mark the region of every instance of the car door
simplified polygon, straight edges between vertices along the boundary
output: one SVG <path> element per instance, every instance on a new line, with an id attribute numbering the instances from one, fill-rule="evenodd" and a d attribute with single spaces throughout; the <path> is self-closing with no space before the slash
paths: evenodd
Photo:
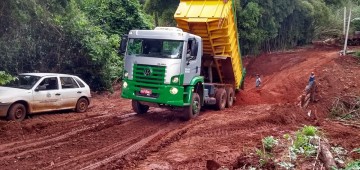
<path id="1" fill-rule="evenodd" d="M 60 76 L 61 88 L 62 92 L 61 99 L 61 108 L 64 109 L 72 109 L 76 107 L 76 104 L 78 100 L 82 95 L 83 91 L 83 89 L 79 87 L 79 86 L 73 78 L 72 76 Z"/>
<path id="2" fill-rule="evenodd" d="M 31 105 L 32 111 L 33 112 L 43 112 L 48 111 L 57 110 L 60 108 L 61 92 L 59 89 L 59 82 L 58 77 L 54 76 L 50 77 L 47 77 L 43 78 L 39 84 L 33 89 L 33 101 Z"/>

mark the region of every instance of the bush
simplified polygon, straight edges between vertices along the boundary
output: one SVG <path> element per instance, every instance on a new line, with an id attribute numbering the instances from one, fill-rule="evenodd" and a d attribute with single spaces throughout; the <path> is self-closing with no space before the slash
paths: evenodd
<path id="1" fill-rule="evenodd" d="M 270 152 L 273 148 L 275 146 L 278 144 L 278 140 L 276 139 L 272 136 L 267 136 L 269 137 L 266 137 L 263 139 L 262 140 L 263 145 L 265 149 L 265 150 Z"/>
<path id="2" fill-rule="evenodd" d="M 318 132 L 316 127 L 312 126 L 307 126 L 305 125 L 302 129 L 302 133 L 307 136 L 315 136 Z"/>
<path id="3" fill-rule="evenodd" d="M 13 77 L 9 74 L 8 74 L 4 71 L 0 71 L 0 85 L 7 84 L 5 83 L 9 82 L 15 78 Z"/>

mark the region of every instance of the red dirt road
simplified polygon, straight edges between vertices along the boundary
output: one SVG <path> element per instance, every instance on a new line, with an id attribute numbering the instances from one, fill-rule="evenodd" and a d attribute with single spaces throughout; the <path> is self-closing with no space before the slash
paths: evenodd
<path id="1" fill-rule="evenodd" d="M 206 160 L 212 160 L 229 167 L 240 167 L 247 155 L 254 153 L 254 148 L 261 146 L 261 139 L 269 135 L 280 137 L 286 133 L 290 133 L 305 125 L 318 125 L 332 145 L 339 145 L 348 150 L 360 147 L 360 128 L 347 126 L 329 119 L 327 110 L 335 96 L 346 94 L 360 94 L 360 66 L 356 60 L 350 57 L 339 57 L 336 49 L 314 49 L 308 48 L 284 53 L 265 54 L 255 59 L 248 60 L 245 90 L 240 92 L 237 97 L 236 106 L 222 111 L 214 111 L 209 108 L 198 117 L 188 122 L 181 121 L 177 116 L 178 112 L 152 108 L 149 114 L 142 116 L 135 115 L 131 109 L 131 104 L 129 100 L 119 98 L 119 90 L 113 95 L 95 95 L 91 108 L 87 113 L 62 112 L 48 113 L 32 116 L 19 123 L 0 120 L 0 169 L 206 169 Z M 306 111 L 297 106 L 298 98 L 305 86 L 311 70 L 315 72 L 319 88 L 318 102 L 310 105 Z M 255 89 L 255 74 L 260 74 L 263 82 L 260 89 Z M 310 110 L 315 111 L 316 116 L 309 116 L 305 114 Z M 359 158 L 359 155 L 351 154 L 352 158 Z"/>

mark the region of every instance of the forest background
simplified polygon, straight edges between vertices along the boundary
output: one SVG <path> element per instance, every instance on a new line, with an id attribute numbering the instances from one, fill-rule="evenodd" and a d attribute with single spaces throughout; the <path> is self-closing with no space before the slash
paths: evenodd
<path id="1" fill-rule="evenodd" d="M 121 36 L 125 34 L 132 29 L 152 29 L 157 26 L 176 26 L 173 15 L 180 0 L 0 0 L 0 84 L 10 79 L 10 75 L 25 72 L 52 72 L 74 74 L 80 76 L 90 85 L 93 90 L 109 90 L 114 81 L 121 80 L 122 75 L 123 61 L 118 51 Z M 343 38 L 344 7 L 352 10 L 352 22 L 351 33 L 360 29 L 360 0 L 234 0 L 237 8 L 237 21 L 242 55 L 256 55 L 262 52 L 268 52 L 287 49 L 308 44 L 315 40 L 324 40 L 330 38 Z"/>

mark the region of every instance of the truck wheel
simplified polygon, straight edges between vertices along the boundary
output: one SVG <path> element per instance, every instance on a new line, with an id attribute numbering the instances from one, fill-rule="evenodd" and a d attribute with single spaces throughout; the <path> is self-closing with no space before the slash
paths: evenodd
<path id="1" fill-rule="evenodd" d="M 191 119 L 199 115 L 201 107 L 201 101 L 199 96 L 198 93 L 193 93 L 191 100 L 190 105 L 186 107 L 185 108 L 183 119 L 186 120 L 186 121 Z"/>
<path id="2" fill-rule="evenodd" d="M 219 90 L 218 88 L 215 94 L 216 104 L 216 109 L 218 110 L 222 110 L 224 109 L 226 105 L 227 97 L 225 89 L 221 88 Z"/>
<path id="3" fill-rule="evenodd" d="M 143 114 L 147 113 L 148 109 L 149 111 L 149 106 L 145 105 L 142 105 L 139 101 L 135 100 L 132 100 L 132 107 L 134 111 L 138 114 Z"/>
<path id="4" fill-rule="evenodd" d="M 83 98 L 80 98 L 77 103 L 76 105 L 76 109 L 75 107 L 76 112 L 81 113 L 85 112 L 88 108 L 89 103 L 87 99 Z"/>
<path id="5" fill-rule="evenodd" d="M 226 88 L 227 96 L 226 104 L 226 108 L 229 108 L 233 106 L 234 100 L 234 91 L 232 87 L 228 87 L 230 88 Z"/>
<path id="6" fill-rule="evenodd" d="M 24 119 L 27 113 L 26 107 L 23 104 L 19 103 L 15 103 L 17 104 L 13 104 L 9 110 L 7 118 L 8 120 L 21 121 Z"/>

